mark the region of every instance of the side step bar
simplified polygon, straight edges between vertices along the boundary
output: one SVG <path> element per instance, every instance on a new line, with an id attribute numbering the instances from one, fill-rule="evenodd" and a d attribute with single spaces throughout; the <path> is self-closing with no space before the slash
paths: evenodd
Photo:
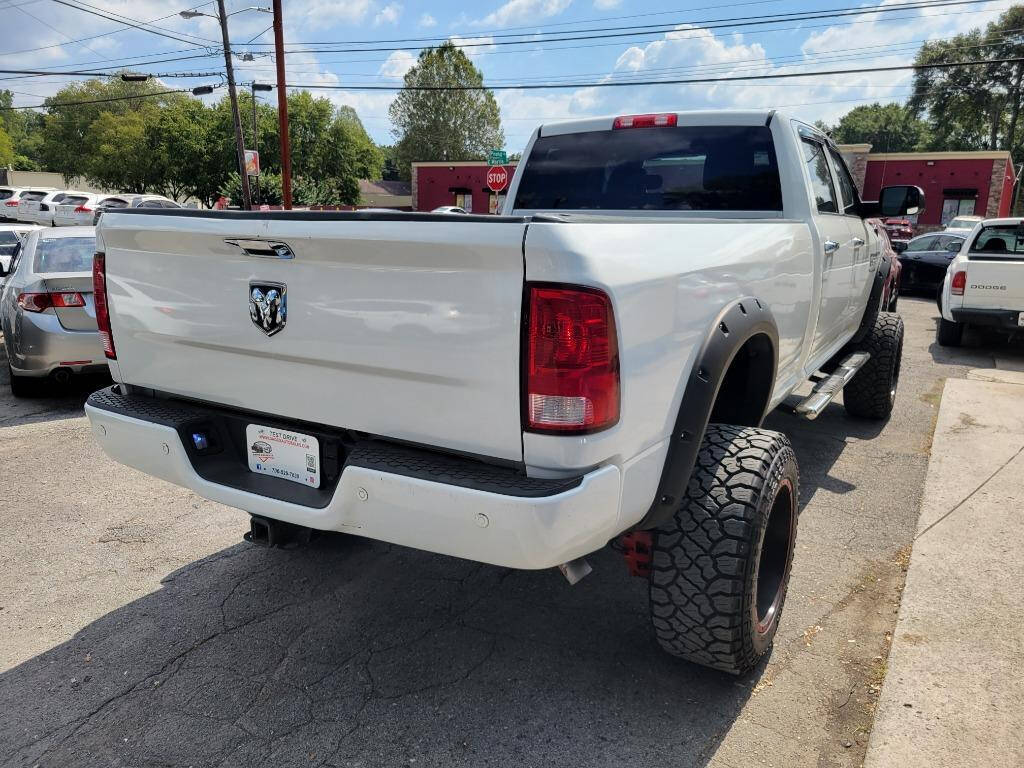
<path id="1" fill-rule="evenodd" d="M 870 354 L 866 352 L 855 352 L 846 357 L 832 374 L 820 381 L 809 396 L 794 407 L 797 414 L 811 420 L 815 419 L 866 363 L 870 358 Z"/>

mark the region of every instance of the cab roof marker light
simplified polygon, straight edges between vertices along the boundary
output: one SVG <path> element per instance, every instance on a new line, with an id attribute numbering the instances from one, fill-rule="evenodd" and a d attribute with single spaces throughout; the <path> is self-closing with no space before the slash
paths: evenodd
<path id="1" fill-rule="evenodd" d="M 614 119 L 613 128 L 615 130 L 650 127 L 673 127 L 677 126 L 678 116 L 674 113 L 651 113 L 647 114 L 619 116 Z"/>

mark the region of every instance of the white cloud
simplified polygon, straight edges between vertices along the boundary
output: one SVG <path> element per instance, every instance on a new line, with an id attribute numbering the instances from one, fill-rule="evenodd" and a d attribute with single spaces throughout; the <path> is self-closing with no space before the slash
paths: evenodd
<path id="1" fill-rule="evenodd" d="M 362 22 L 375 5 L 371 0 L 307 0 L 301 4 L 289 5 L 289 11 L 298 11 L 299 22 L 307 26 L 329 26 L 337 23 L 348 24 L 354 24 Z"/>
<path id="2" fill-rule="evenodd" d="M 400 18 L 403 8 L 401 4 L 392 2 L 386 5 L 377 12 L 373 22 L 375 26 L 383 24 L 396 24 Z"/>
<path id="3" fill-rule="evenodd" d="M 572 0 L 509 0 L 505 4 L 486 16 L 471 23 L 477 26 L 501 27 L 517 23 L 528 23 L 558 15 L 567 9 L 571 4 Z"/>
<path id="4" fill-rule="evenodd" d="M 457 46 L 468 46 L 461 49 L 468 57 L 473 58 L 483 53 L 495 50 L 494 39 L 492 36 L 468 37 L 450 36 L 449 41 Z"/>
<path id="5" fill-rule="evenodd" d="M 399 50 L 391 53 L 379 69 L 378 74 L 384 77 L 391 78 L 402 78 L 416 62 L 416 57 L 407 51 Z"/>
<path id="6" fill-rule="evenodd" d="M 427 13 L 423 13 L 420 18 L 419 22 L 419 26 L 425 28 L 431 28 L 437 25 L 437 21 L 431 14 Z"/>
<path id="7" fill-rule="evenodd" d="M 607 10 L 616 8 L 620 6 L 623 0 L 594 0 L 593 4 L 596 10 Z"/>

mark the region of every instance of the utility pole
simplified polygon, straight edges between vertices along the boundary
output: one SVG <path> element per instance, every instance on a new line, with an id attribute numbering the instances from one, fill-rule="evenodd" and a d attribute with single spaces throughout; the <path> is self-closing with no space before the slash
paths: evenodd
<path id="1" fill-rule="evenodd" d="M 282 0 L 273 0 L 273 22 L 277 75 L 279 130 L 282 179 L 282 201 L 284 210 L 292 209 L 291 164 L 285 62 L 282 14 Z M 222 6 L 224 0 L 219 0 Z"/>
<path id="2" fill-rule="evenodd" d="M 242 206 L 244 210 L 251 210 L 251 200 L 244 155 L 244 141 L 235 83 L 227 23 L 227 14 L 224 0 L 217 0 L 218 8 L 218 18 L 221 27 L 226 70 L 226 76 L 232 112 L 235 133 L 237 160 L 239 169 L 243 197 Z"/>
<path id="3" fill-rule="evenodd" d="M 251 83 L 252 106 L 253 120 L 253 129 L 252 133 L 253 141 L 253 148 L 258 154 L 260 149 L 259 142 L 259 135 L 256 93 L 258 91 L 272 91 L 273 85 L 256 83 L 254 79 Z M 259 174 L 253 177 L 255 181 L 255 187 L 253 201 L 254 205 L 258 205 L 260 201 Z"/>

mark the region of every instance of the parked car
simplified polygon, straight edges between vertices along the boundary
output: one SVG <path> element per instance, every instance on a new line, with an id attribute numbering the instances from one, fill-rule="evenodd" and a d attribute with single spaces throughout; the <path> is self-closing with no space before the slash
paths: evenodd
<path id="1" fill-rule="evenodd" d="M 878 219 L 867 219 L 866 224 L 874 229 L 879 238 L 881 249 L 881 255 L 875 275 L 875 281 L 882 280 L 882 287 L 880 293 L 880 311 L 896 312 L 899 298 L 902 288 L 902 266 L 897 252 L 889 238 L 882 221 Z"/>
<path id="2" fill-rule="evenodd" d="M 891 239 L 908 240 L 914 236 L 914 226 L 910 219 L 904 218 L 886 218 L 883 223 L 884 226 Z"/>
<path id="3" fill-rule="evenodd" d="M 101 214 L 108 210 L 131 208 L 174 209 L 182 207 L 179 203 L 163 196 L 157 195 L 137 195 L 109 197 L 97 204 L 93 216 L 93 223 L 98 224 Z"/>
<path id="4" fill-rule="evenodd" d="M 68 197 L 86 194 L 81 192 L 68 190 L 53 190 L 41 195 L 23 196 L 19 202 L 18 209 L 18 219 L 23 222 L 36 224 L 42 226 L 53 226 L 54 217 L 56 206 Z"/>
<path id="5" fill-rule="evenodd" d="M 16 220 L 22 223 L 36 223 L 27 217 L 30 209 L 35 209 L 40 201 L 49 194 L 56 191 L 51 188 L 27 188 L 22 191 L 17 203 L 15 216 Z"/>
<path id="6" fill-rule="evenodd" d="M 938 288 L 942 283 L 949 265 L 964 243 L 965 236 L 957 232 L 936 232 L 918 236 L 909 242 L 907 247 L 898 257 L 903 266 L 903 274 L 902 283 L 904 292 L 923 292 L 934 298 Z"/>
<path id="7" fill-rule="evenodd" d="M 56 207 L 53 220 L 54 226 L 92 226 L 94 208 L 99 202 L 108 196 L 91 193 L 82 193 L 66 196 Z"/>
<path id="8" fill-rule="evenodd" d="M 462 208 L 458 206 L 441 206 L 432 210 L 431 213 L 456 214 L 466 214 L 467 212 Z"/>
<path id="9" fill-rule="evenodd" d="M 957 232 L 966 236 L 974 229 L 976 225 L 983 221 L 983 217 L 970 215 L 953 217 L 943 230 L 948 233 L 953 232 Z"/>
<path id="10" fill-rule="evenodd" d="M 955 254 L 947 270 L 938 298 L 941 317 L 936 332 L 936 341 L 943 346 L 960 346 L 965 328 L 970 325 L 994 328 L 1011 333 L 1024 331 L 1024 217 L 981 220 L 966 238 L 968 245 Z"/>
<path id="11" fill-rule="evenodd" d="M 41 191 L 48 192 L 53 188 L 42 190 L 34 188 L 0 187 L 0 221 L 13 222 L 18 221 L 18 207 L 23 196 L 33 194 L 37 194 Z"/>
<path id="12" fill-rule="evenodd" d="M 18 248 L 28 233 L 38 228 L 34 225 L 18 224 L 0 224 L 0 272 L 5 273 L 9 272 L 13 258 Z M 0 282 L 4 281 L 4 276 L 0 274 Z"/>
<path id="13" fill-rule="evenodd" d="M 92 285 L 92 263 L 95 250 L 95 229 L 91 227 L 56 229 L 38 228 L 28 235 L 18 251 L 0 294 L 0 328 L 4 336 L 12 393 L 18 398 L 36 393 L 45 376 L 64 382 L 73 374 L 105 370 L 103 350 L 98 337 Z"/>
<path id="14" fill-rule="evenodd" d="M 795 410 L 815 418 L 841 390 L 848 414 L 885 420 L 895 402 L 903 343 L 903 320 L 884 309 L 883 241 L 866 219 L 917 213 L 924 203 L 919 187 L 886 187 L 882 203 L 863 202 L 836 145 L 818 129 L 768 109 L 592 118 L 535 130 L 510 186 L 503 217 L 451 216 L 330 212 L 299 218 L 290 212 L 112 210 L 100 220 L 95 267 L 97 319 L 115 385 L 91 395 L 86 407 L 98 443 L 111 458 L 251 513 L 249 540 L 269 545 L 308 535 L 310 529 L 335 530 L 511 568 L 559 567 L 572 584 L 590 571 L 584 557 L 617 538 L 634 573 L 649 579 L 650 621 L 659 644 L 670 654 L 735 674 L 749 670 L 770 647 L 786 595 L 798 522 L 797 458 L 786 436 L 760 427 L 764 417 L 810 379 L 821 379 Z M 247 447 L 260 440 L 272 445 L 274 461 L 265 463 Z"/>

